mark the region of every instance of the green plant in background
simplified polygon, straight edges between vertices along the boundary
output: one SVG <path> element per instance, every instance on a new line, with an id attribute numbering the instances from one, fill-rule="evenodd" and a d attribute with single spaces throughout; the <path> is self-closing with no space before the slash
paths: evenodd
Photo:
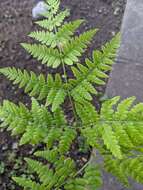
<path id="1" fill-rule="evenodd" d="M 60 0 L 46 0 L 47 12 L 43 14 L 44 19 L 36 22 L 43 30 L 30 33 L 30 37 L 36 39 L 39 43 L 30 44 L 24 43 L 22 45 L 32 56 L 51 68 L 55 69 L 61 67 L 64 74 L 49 74 L 45 77 L 42 73 L 38 75 L 31 71 L 22 70 L 13 67 L 1 68 L 0 73 L 4 75 L 14 83 L 19 85 L 20 88 L 24 88 L 25 92 L 32 97 L 32 101 L 30 109 L 21 103 L 17 105 L 7 100 L 4 101 L 0 108 L 0 113 L 1 127 L 4 127 L 11 131 L 13 135 L 20 135 L 20 145 L 27 144 L 37 145 L 41 143 L 45 145 L 43 150 L 38 150 L 34 153 L 33 158 L 24 158 L 30 169 L 35 174 L 35 180 L 30 178 L 20 177 L 13 177 L 13 180 L 25 189 L 38 190 L 59 190 L 63 189 L 68 190 L 84 190 L 86 189 L 95 190 L 102 186 L 102 176 L 101 171 L 105 170 L 116 176 L 124 185 L 129 186 L 128 178 L 131 178 L 143 184 L 143 157 L 142 153 L 143 139 L 143 128 L 142 124 L 143 116 L 143 102 L 133 106 L 135 98 L 133 97 L 120 101 L 120 97 L 115 97 L 103 103 L 100 113 L 98 113 L 92 101 L 94 96 L 99 94 L 94 86 L 105 84 L 104 79 L 108 78 L 106 71 L 111 70 L 119 43 L 119 35 L 117 35 L 108 43 L 106 43 L 100 50 L 94 50 L 91 58 L 86 58 L 84 63 L 80 63 L 80 58 L 85 52 L 97 31 L 96 29 L 89 30 L 75 37 L 75 31 L 85 20 L 79 20 L 68 22 L 64 22 L 65 18 L 69 15 L 69 10 L 60 11 Z M 90 158 L 82 167 L 79 167 L 76 158 L 71 157 L 71 147 L 79 137 L 83 139 L 84 144 L 102 157 L 103 162 L 94 164 Z M 72 109 L 72 120 L 68 120 L 66 114 L 64 113 L 65 109 Z M 72 71 L 74 77 L 70 78 L 67 73 L 67 68 Z M 70 105 L 64 104 L 67 99 Z"/>
<path id="2" fill-rule="evenodd" d="M 4 173 L 5 169 L 5 165 L 4 162 L 0 162 L 0 175 Z"/>

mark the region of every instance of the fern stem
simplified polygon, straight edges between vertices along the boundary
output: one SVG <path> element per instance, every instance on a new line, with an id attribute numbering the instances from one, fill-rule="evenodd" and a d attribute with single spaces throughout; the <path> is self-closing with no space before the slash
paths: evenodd
<path id="1" fill-rule="evenodd" d="M 74 107 L 74 106 L 70 93 L 68 89 L 67 90 L 67 91 L 70 103 L 72 107 L 72 112 L 73 110 L 74 117 L 77 123 L 77 121 L 78 121 L 75 108 Z M 62 59 L 61 60 L 62 65 L 64 76 L 64 80 L 65 78 L 66 85 L 68 85 L 67 73 L 66 70 L 65 65 Z M 58 45 L 58 48 L 61 55 L 62 55 L 62 46 L 60 45 Z M 58 29 L 54 28 L 54 31 L 57 32 L 57 30 Z"/>
<path id="2" fill-rule="evenodd" d="M 90 158 L 89 161 L 85 164 L 84 165 L 78 172 L 77 170 L 77 173 L 72 177 L 75 177 L 80 174 L 81 174 L 81 173 L 90 163 Z"/>
<path id="3" fill-rule="evenodd" d="M 70 101 L 70 105 L 71 103 L 73 113 L 76 121 L 77 121 L 77 117 L 76 113 L 72 99 L 70 94 L 69 90 L 67 90 L 69 99 Z M 62 65 L 64 74 L 64 78 L 67 85 L 68 83 L 67 74 L 66 70 L 65 65 L 62 60 Z"/>

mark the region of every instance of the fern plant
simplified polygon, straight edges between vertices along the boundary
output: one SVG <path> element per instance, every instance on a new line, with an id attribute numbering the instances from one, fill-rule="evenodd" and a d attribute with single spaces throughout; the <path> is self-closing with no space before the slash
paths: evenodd
<path id="1" fill-rule="evenodd" d="M 65 22 L 65 18 L 69 15 L 69 10 L 60 11 L 60 0 L 46 0 L 45 5 L 48 11 L 43 14 L 44 19 L 36 22 L 43 29 L 40 31 L 35 31 L 29 34 L 30 37 L 38 41 L 38 43 L 31 44 L 22 42 L 22 46 L 35 58 L 45 64 L 49 67 L 54 69 L 61 67 L 64 73 L 56 73 L 55 75 L 48 73 L 46 77 L 44 74 L 37 75 L 32 71 L 21 70 L 13 67 L 1 68 L 0 72 L 15 84 L 18 84 L 31 98 L 31 108 L 27 108 L 24 104 L 20 103 L 17 105 L 7 100 L 6 99 L 0 107 L 0 116 L 1 124 L 0 126 L 12 131 L 12 135 L 20 135 L 20 140 L 19 145 L 28 144 L 36 145 L 43 144 L 43 150 L 38 150 L 34 153 L 33 158 L 25 158 L 26 163 L 35 175 L 35 180 L 29 178 L 17 177 L 16 176 L 12 179 L 25 189 L 36 190 L 62 190 L 84 190 L 86 189 L 95 190 L 102 186 L 102 171 L 105 170 L 115 176 L 126 186 L 129 186 L 129 179 L 131 178 L 140 183 L 143 183 L 143 163 L 142 165 L 143 157 L 143 128 L 142 124 L 143 116 L 143 103 L 134 104 L 135 98 L 131 97 L 121 101 L 118 96 L 104 102 L 99 113 L 96 109 L 92 100 L 98 93 L 96 86 L 105 84 L 105 79 L 109 76 L 105 73 L 111 70 L 119 43 L 120 37 L 118 33 L 111 41 L 107 43 L 100 50 L 94 50 L 92 54 L 91 58 L 86 58 L 84 63 L 80 63 L 80 57 L 86 52 L 87 48 L 97 31 L 97 29 L 92 29 L 76 36 L 75 33 L 77 29 L 85 20 L 78 20 L 69 22 Z M 81 166 L 78 165 L 76 158 L 72 157 L 71 148 L 80 136 L 84 138 L 85 142 L 91 149 L 91 156 L 93 150 L 102 157 L 103 163 L 93 163 L 91 158 Z M 65 101 L 69 103 L 72 110 L 72 117 L 70 121 L 65 113 L 66 106 Z M 69 78 L 67 71 L 67 66 L 73 74 L 72 78 Z"/>

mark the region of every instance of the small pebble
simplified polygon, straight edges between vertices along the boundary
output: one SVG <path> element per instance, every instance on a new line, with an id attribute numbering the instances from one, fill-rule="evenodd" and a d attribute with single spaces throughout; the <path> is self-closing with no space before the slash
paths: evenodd
<path id="1" fill-rule="evenodd" d="M 6 146 L 5 144 L 2 148 L 2 150 L 7 150 L 8 148 L 7 144 Z"/>
<path id="2" fill-rule="evenodd" d="M 44 1 L 39 1 L 41 2 L 38 2 L 36 6 L 32 9 L 32 16 L 35 20 L 36 19 L 40 18 L 42 13 L 43 13 L 47 11 L 46 3 L 45 5 Z"/>
<path id="3" fill-rule="evenodd" d="M 12 148 L 13 150 L 18 148 L 18 143 L 16 142 L 14 142 L 12 146 Z"/>
<path id="4" fill-rule="evenodd" d="M 120 9 L 119 7 L 116 7 L 114 11 L 114 15 L 116 16 L 119 15 Z"/>

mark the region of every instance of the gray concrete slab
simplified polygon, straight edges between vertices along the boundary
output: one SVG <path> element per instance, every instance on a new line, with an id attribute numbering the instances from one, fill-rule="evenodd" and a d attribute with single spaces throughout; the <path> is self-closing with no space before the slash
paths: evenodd
<path id="1" fill-rule="evenodd" d="M 135 96 L 137 97 L 137 101 L 143 101 L 143 64 L 134 62 L 134 64 L 128 63 L 130 64 L 125 63 L 115 64 L 112 72 L 107 86 L 106 93 L 108 97 L 113 97 L 117 95 L 119 95 L 123 98 L 125 98 L 131 96 Z"/>
<path id="2" fill-rule="evenodd" d="M 143 63 L 143 0 L 128 0 L 125 12 L 122 27 L 122 31 L 121 29 L 122 35 L 122 39 L 121 46 L 119 54 L 118 62 L 124 62 L 132 64 L 134 64 L 134 62 L 139 63 Z"/>
<path id="3" fill-rule="evenodd" d="M 106 93 L 107 96 L 112 97 L 118 95 L 122 96 L 124 98 L 130 96 L 136 96 L 139 101 L 143 101 L 143 0 L 128 0 L 123 21 L 121 32 L 121 45 L 118 54 L 116 63 L 113 67 L 113 71 L 111 73 L 109 81 L 107 86 Z"/>

